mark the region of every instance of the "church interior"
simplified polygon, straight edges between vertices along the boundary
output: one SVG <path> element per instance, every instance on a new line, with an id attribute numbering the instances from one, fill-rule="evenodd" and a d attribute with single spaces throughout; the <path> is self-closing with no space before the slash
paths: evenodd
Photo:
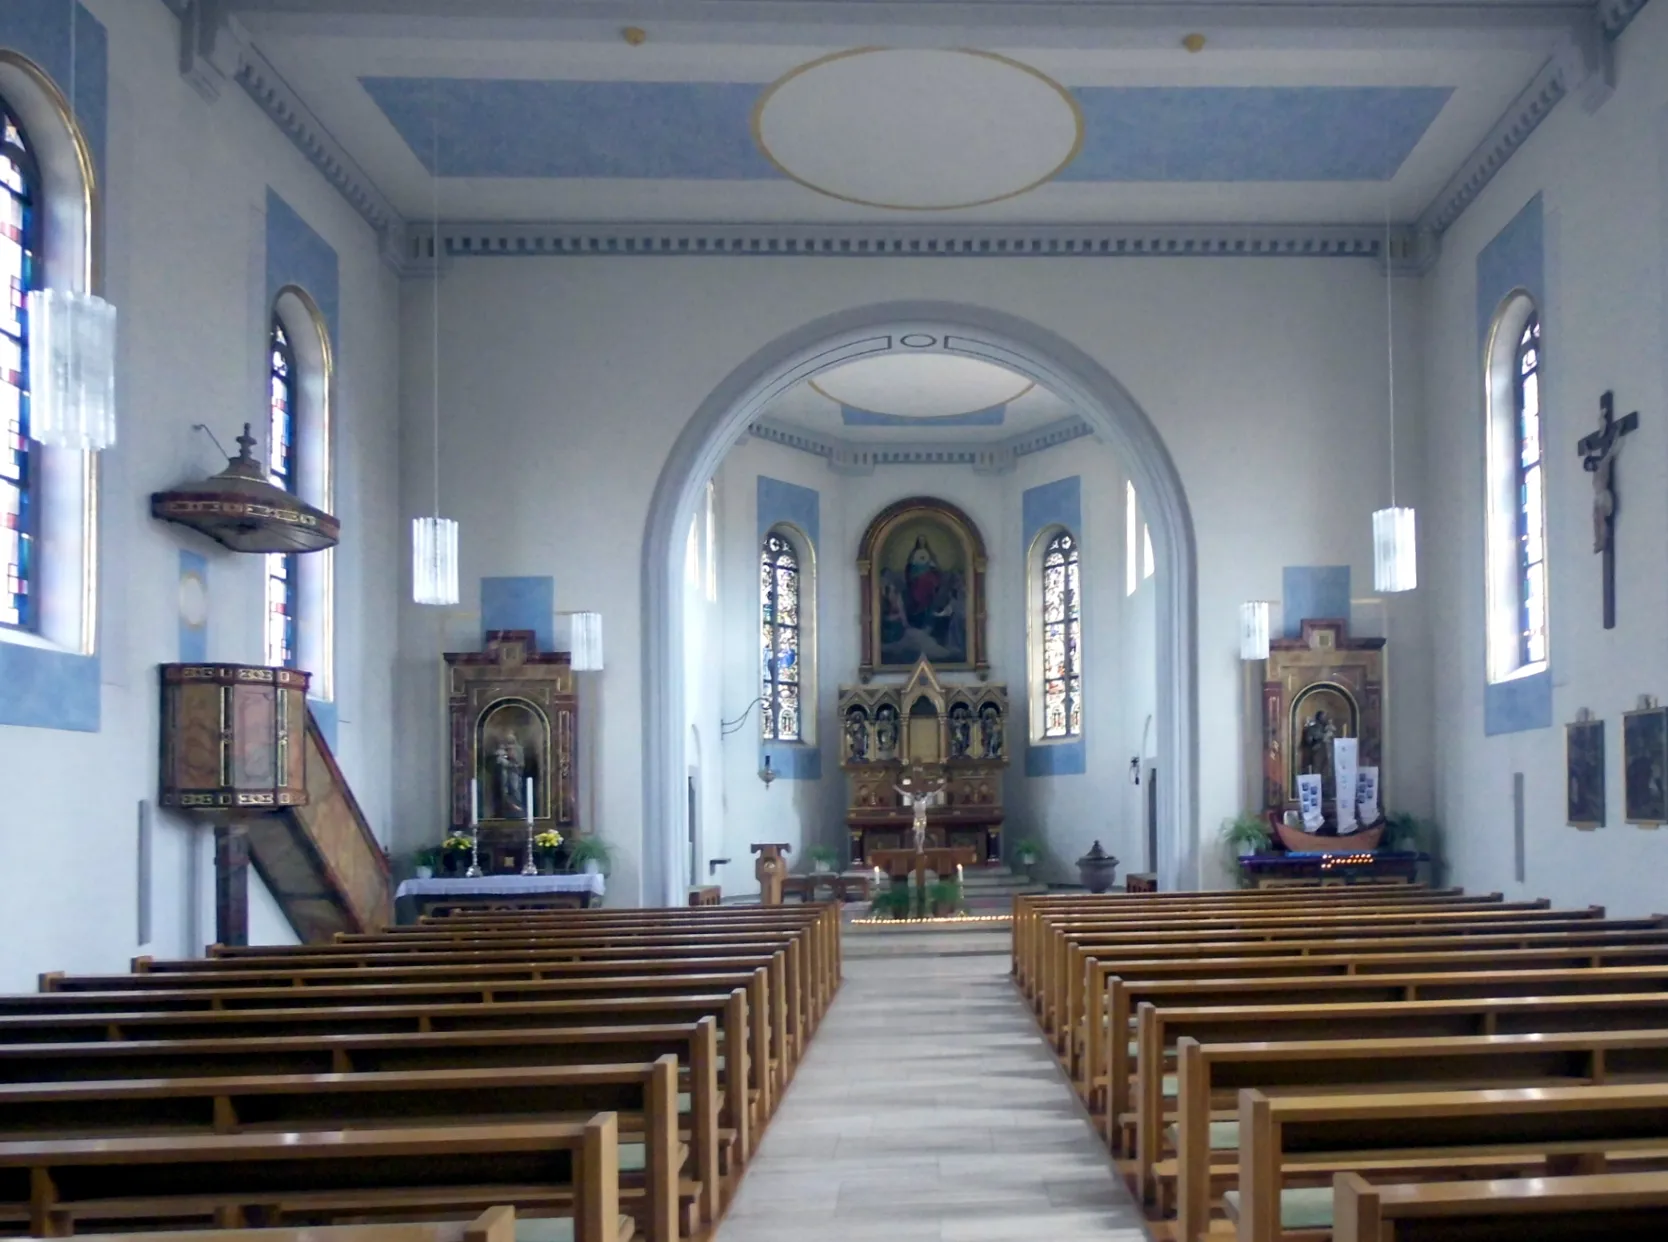
<path id="1" fill-rule="evenodd" d="M 0 841 L 27 867 L 0 907 L 0 1238 L 119 1234 L 155 1242 L 1072 1242 L 1465 1242 L 1668 1237 L 1668 731 L 1668 5 L 1640 0 L 992 0 L 651 0 L 0 0 Z"/>

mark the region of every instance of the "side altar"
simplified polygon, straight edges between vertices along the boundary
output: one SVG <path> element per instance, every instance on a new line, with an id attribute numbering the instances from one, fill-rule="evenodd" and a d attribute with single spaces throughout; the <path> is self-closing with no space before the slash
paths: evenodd
<path id="1" fill-rule="evenodd" d="M 1009 709 L 1006 687 L 998 684 L 946 685 L 930 662 L 922 656 L 902 685 L 841 686 L 838 706 L 842 728 L 842 766 L 848 781 L 847 823 L 851 866 L 876 866 L 876 852 L 904 852 L 922 849 L 969 851 L 976 861 L 999 862 L 1004 811 L 1003 779 L 1008 760 L 1005 730 Z M 918 845 L 913 832 L 916 800 L 927 802 L 924 841 Z"/>

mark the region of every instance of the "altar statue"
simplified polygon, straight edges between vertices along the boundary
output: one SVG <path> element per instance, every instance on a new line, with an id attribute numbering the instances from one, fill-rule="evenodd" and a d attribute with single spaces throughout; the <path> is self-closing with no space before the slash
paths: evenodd
<path id="1" fill-rule="evenodd" d="M 1324 709 L 1320 709 L 1303 727 L 1300 738 L 1301 773 L 1306 774 L 1320 774 L 1323 779 L 1323 787 L 1333 783 L 1333 742 L 1337 736 L 1337 732 Z"/>
<path id="2" fill-rule="evenodd" d="M 498 817 L 503 819 L 520 818 L 527 812 L 524 804 L 525 750 L 513 732 L 505 731 L 488 759 L 495 773 Z"/>

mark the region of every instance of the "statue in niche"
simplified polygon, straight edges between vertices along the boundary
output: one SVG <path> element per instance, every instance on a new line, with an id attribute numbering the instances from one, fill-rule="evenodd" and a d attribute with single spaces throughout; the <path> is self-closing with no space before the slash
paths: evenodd
<path id="1" fill-rule="evenodd" d="M 1333 742 L 1338 732 L 1324 709 L 1319 709 L 1302 728 L 1300 739 L 1301 774 L 1321 774 L 1323 790 L 1333 785 Z"/>
<path id="2" fill-rule="evenodd" d="M 973 721 L 971 709 L 966 704 L 958 704 L 951 709 L 949 722 L 950 738 L 950 758 L 968 758 L 972 754 L 973 738 Z"/>
<path id="3" fill-rule="evenodd" d="M 1003 730 L 1000 710 L 993 704 L 986 703 L 980 710 L 980 739 L 984 757 L 990 759 L 1001 759 L 1003 752 Z"/>
<path id="4" fill-rule="evenodd" d="M 899 740 L 899 729 L 896 709 L 889 704 L 880 707 L 876 714 L 875 735 L 875 742 L 878 760 L 884 762 L 896 759 Z"/>
<path id="5" fill-rule="evenodd" d="M 506 730 L 499 738 L 488 760 L 493 770 L 496 790 L 497 817 L 502 819 L 521 818 L 526 815 L 524 796 L 526 769 L 525 751 L 514 732 Z"/>
<path id="6" fill-rule="evenodd" d="M 869 761 L 869 733 L 868 724 L 861 710 L 852 710 L 846 717 L 846 737 L 849 762 L 864 763 Z"/>

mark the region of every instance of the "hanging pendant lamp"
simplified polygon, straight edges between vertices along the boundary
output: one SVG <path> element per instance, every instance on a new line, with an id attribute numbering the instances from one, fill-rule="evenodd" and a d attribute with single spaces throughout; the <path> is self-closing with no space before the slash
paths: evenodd
<path id="1" fill-rule="evenodd" d="M 431 99 L 432 154 L 431 279 L 431 308 L 433 472 L 433 508 L 431 516 L 413 518 L 413 600 L 420 605 L 451 606 L 459 602 L 458 522 L 439 516 L 440 477 L 439 282 L 438 180 L 439 176 L 438 104 Z"/>
<path id="2" fill-rule="evenodd" d="M 29 335 L 30 438 L 48 446 L 95 452 L 112 447 L 116 439 L 115 397 L 116 309 L 111 303 L 88 291 L 49 287 L 30 291 L 25 301 Z M 68 123 L 73 131 L 78 127 L 76 112 L 77 2 L 69 0 Z M 94 239 L 88 234 L 82 241 L 90 252 Z M 66 273 L 48 272 L 61 279 Z"/>
<path id="3" fill-rule="evenodd" d="M 1240 605 L 1240 653 L 1242 661 L 1254 661 L 1267 659 L 1270 651 L 1270 601 L 1248 601 Z"/>
<path id="4" fill-rule="evenodd" d="M 1414 509 L 1396 505 L 1394 322 L 1392 247 L 1389 203 L 1386 189 L 1384 262 L 1386 288 L 1390 506 L 1373 513 L 1374 587 L 1379 593 L 1398 593 L 1417 589 L 1416 523 Z"/>

